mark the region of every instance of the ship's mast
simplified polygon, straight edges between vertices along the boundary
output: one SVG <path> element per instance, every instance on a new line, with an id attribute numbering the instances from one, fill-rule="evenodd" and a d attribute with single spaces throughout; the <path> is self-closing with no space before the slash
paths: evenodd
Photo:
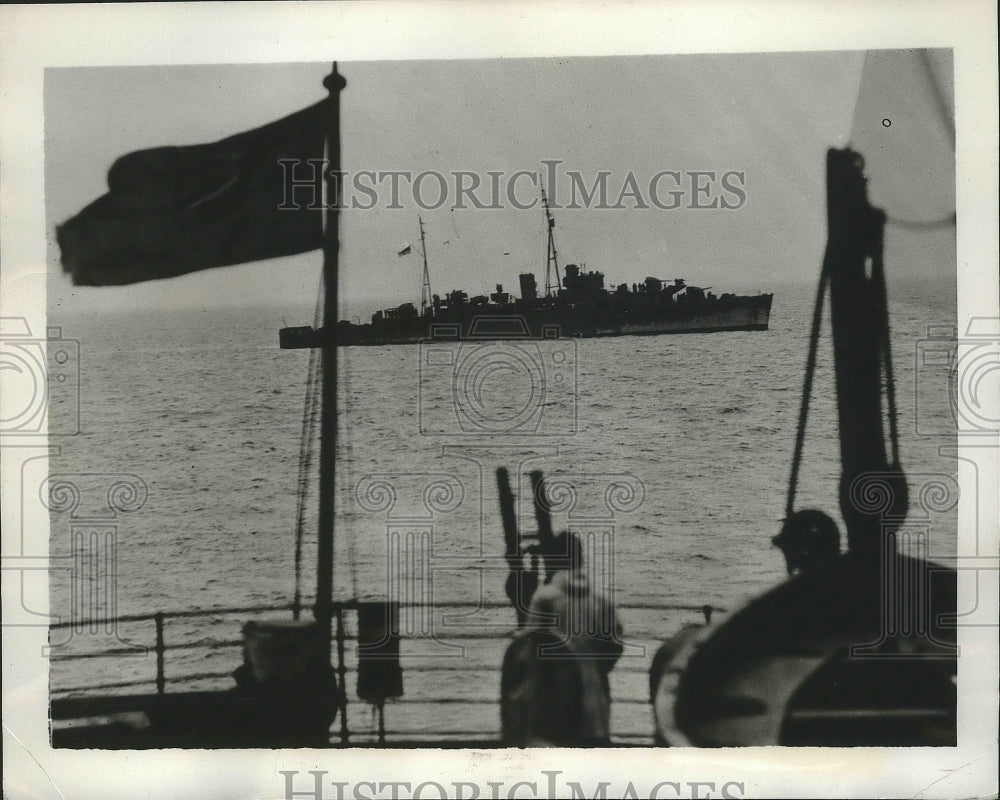
<path id="1" fill-rule="evenodd" d="M 338 298 L 339 214 L 341 199 L 339 182 L 336 178 L 341 167 L 340 126 L 340 94 L 347 82 L 340 76 L 334 62 L 332 73 L 323 81 L 330 94 L 330 112 L 327 135 L 327 152 L 328 168 L 326 178 L 327 197 L 323 246 L 324 330 L 328 333 L 322 344 L 322 407 L 320 453 L 317 586 L 314 614 L 323 632 L 326 664 L 331 660 L 331 625 L 333 618 L 333 570 L 336 479 L 337 399 L 337 379 L 338 353 L 335 338 L 338 316 Z"/>
<path id="2" fill-rule="evenodd" d="M 428 307 L 432 307 L 432 298 L 426 250 L 424 230 L 422 218 L 418 216 L 423 264 L 423 280 L 421 296 L 421 316 L 424 316 Z"/>
<path id="3" fill-rule="evenodd" d="M 546 282 L 546 296 L 551 296 L 558 293 L 561 282 L 553 231 L 555 223 L 550 211 L 545 192 L 543 187 L 541 193 L 547 224 Z M 552 280 L 553 271 L 555 276 L 555 284 Z"/>

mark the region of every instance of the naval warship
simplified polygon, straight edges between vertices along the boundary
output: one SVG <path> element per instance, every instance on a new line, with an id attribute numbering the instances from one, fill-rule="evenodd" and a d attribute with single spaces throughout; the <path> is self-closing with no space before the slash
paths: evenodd
<path id="1" fill-rule="evenodd" d="M 731 293 L 717 294 L 679 278 L 646 277 L 644 282 L 606 287 L 604 273 L 568 263 L 561 270 L 552 231 L 555 223 L 543 194 L 549 239 L 545 288 L 541 292 L 534 272 L 519 274 L 519 299 L 497 283 L 494 293 L 470 296 L 465 290 L 448 291 L 443 297 L 431 293 L 423 223 L 420 227 L 424 282 L 419 308 L 413 302 L 374 312 L 369 323 L 339 321 L 335 341 L 340 346 L 412 344 L 431 339 L 477 340 L 530 339 L 767 330 L 773 294 L 739 295 Z M 287 349 L 318 346 L 324 337 L 323 331 L 304 326 L 281 329 L 281 347 Z"/>

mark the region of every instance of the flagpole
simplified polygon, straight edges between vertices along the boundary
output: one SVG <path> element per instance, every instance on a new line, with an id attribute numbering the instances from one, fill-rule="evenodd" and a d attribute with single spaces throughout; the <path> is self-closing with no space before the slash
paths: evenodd
<path id="1" fill-rule="evenodd" d="M 338 319 L 338 279 L 340 184 L 341 157 L 340 144 L 340 92 L 346 85 L 334 62 L 331 73 L 323 81 L 330 94 L 330 111 L 327 144 L 326 200 L 323 251 L 324 302 L 322 356 L 322 405 L 320 455 L 317 573 L 317 585 L 314 615 L 321 628 L 328 664 L 332 654 L 331 625 L 333 618 L 333 577 L 337 420 L 338 416 L 337 381 L 338 358 L 335 338 Z"/>

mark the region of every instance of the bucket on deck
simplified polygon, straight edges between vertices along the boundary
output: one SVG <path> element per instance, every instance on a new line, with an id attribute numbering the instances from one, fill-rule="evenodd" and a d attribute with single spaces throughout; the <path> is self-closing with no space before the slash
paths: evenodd
<path id="1" fill-rule="evenodd" d="M 402 697 L 403 693 L 402 668 L 400 663 L 399 602 L 363 602 L 358 604 L 358 669 L 357 692 L 360 699 L 379 706 L 388 698 Z"/>

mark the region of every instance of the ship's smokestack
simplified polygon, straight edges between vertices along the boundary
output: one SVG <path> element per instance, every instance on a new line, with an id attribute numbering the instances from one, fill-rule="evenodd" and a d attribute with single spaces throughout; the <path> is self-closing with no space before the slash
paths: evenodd
<path id="1" fill-rule="evenodd" d="M 522 300 L 527 300 L 529 301 L 537 299 L 537 286 L 535 277 L 533 273 L 524 273 L 519 275 L 520 287 L 520 292 Z"/>

